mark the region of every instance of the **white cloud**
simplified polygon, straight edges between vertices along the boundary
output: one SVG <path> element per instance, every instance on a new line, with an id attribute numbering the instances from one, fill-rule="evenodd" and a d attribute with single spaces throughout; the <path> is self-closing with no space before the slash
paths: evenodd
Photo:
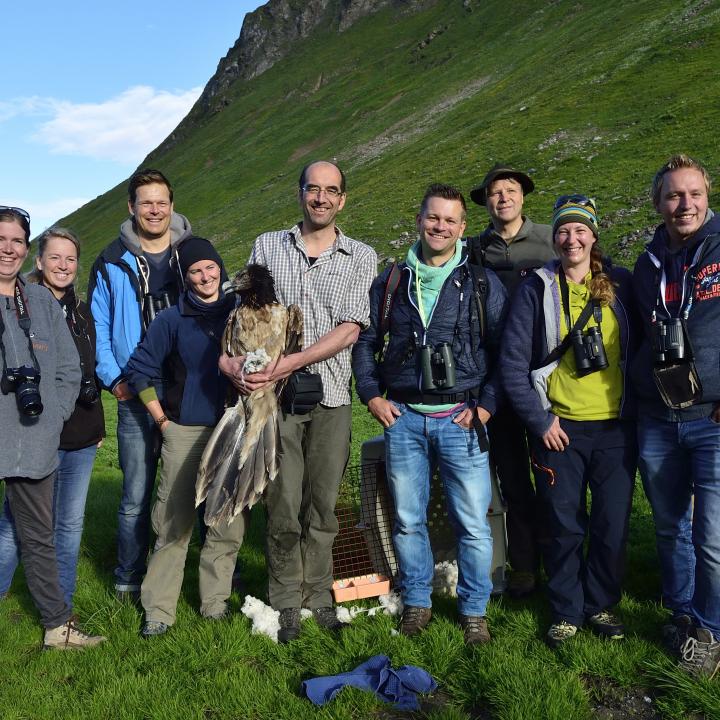
<path id="1" fill-rule="evenodd" d="M 85 197 L 63 197 L 47 201 L 35 201 L 31 199 L 16 199 L 11 197 L 7 204 L 12 206 L 23 207 L 30 215 L 32 237 L 36 236 L 49 227 L 59 219 L 66 216 L 93 199 Z"/>
<path id="2" fill-rule="evenodd" d="M 14 98 L 8 101 L 0 101 L 0 122 L 8 121 L 18 116 L 38 115 L 51 113 L 54 107 L 55 103 L 54 99 L 35 96 L 31 97 L 24 97 Z"/>
<path id="3" fill-rule="evenodd" d="M 28 98 L 27 109 L 44 107 L 50 108 L 54 117 L 41 125 L 33 138 L 48 146 L 52 153 L 89 157 L 100 160 L 108 160 L 128 165 L 136 164 L 169 135 L 190 109 L 203 90 L 200 86 L 187 91 L 170 92 L 155 89 L 148 86 L 135 86 L 101 103 L 73 103 L 69 101 L 45 100 L 38 98 Z M 4 112 L 11 112 L 5 106 L 11 103 L 0 105 L 0 121 Z"/>

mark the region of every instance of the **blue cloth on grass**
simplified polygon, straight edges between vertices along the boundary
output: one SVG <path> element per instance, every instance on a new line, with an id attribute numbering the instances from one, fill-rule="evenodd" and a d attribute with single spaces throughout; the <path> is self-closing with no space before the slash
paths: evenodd
<path id="1" fill-rule="evenodd" d="M 349 686 L 372 691 L 383 701 L 394 703 L 397 709 L 406 710 L 416 710 L 420 707 L 416 693 L 431 693 L 437 688 L 437 684 L 430 674 L 422 668 L 410 665 L 403 666 L 396 670 L 391 667 L 390 659 L 384 655 L 376 655 L 349 672 L 333 676 L 326 676 L 309 679 L 302 683 L 302 692 L 316 705 L 321 706 L 334 698 L 344 686 Z"/>

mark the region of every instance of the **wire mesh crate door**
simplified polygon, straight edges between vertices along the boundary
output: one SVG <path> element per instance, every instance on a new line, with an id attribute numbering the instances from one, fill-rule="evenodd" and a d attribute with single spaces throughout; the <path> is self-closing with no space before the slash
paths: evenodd
<path id="1" fill-rule="evenodd" d="M 334 590 L 337 602 L 382 594 L 389 590 L 389 578 L 395 572 L 393 551 L 390 563 L 383 549 L 389 547 L 392 551 L 391 528 L 387 514 L 382 511 L 389 503 L 386 483 L 378 480 L 378 472 L 384 480 L 384 464 L 374 463 L 347 468 L 340 493 L 341 500 L 336 509 L 339 531 L 333 547 L 333 560 Z"/>
<path id="2" fill-rule="evenodd" d="M 345 532 L 341 529 L 334 551 L 334 578 L 354 578 L 354 572 L 380 574 L 395 578 L 397 571 L 397 562 L 392 541 L 392 527 L 394 519 L 394 507 L 389 493 L 385 471 L 384 437 L 378 436 L 363 443 L 360 467 L 349 468 L 343 481 L 344 487 L 341 495 L 354 501 L 337 508 L 338 518 L 342 515 L 348 518 L 340 522 L 349 526 Z M 428 529 L 435 562 L 455 560 L 456 556 L 456 542 L 447 513 L 441 478 L 436 472 L 431 481 L 431 492 L 428 507 Z M 493 539 L 493 556 L 491 572 L 494 593 L 502 592 L 505 587 L 506 546 L 505 511 L 497 480 L 492 474 L 492 499 L 489 517 Z M 362 531 L 362 538 L 356 533 L 358 529 Z"/>

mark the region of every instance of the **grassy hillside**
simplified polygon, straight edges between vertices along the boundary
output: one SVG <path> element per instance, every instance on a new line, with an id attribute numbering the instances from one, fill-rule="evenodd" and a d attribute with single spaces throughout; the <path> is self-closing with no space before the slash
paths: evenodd
<path id="1" fill-rule="evenodd" d="M 232 267 L 244 262 L 256 233 L 291 223 L 299 216 L 294 196 L 298 168 L 315 157 L 336 157 L 349 174 L 349 199 L 341 221 L 346 233 L 373 244 L 381 253 L 394 254 L 389 242 L 412 227 L 416 205 L 424 187 L 432 180 L 452 181 L 468 192 L 496 160 L 532 169 L 539 191 L 527 199 L 528 212 L 537 220 L 548 220 L 553 196 L 564 191 L 582 191 L 597 197 L 605 229 L 601 238 L 608 249 L 623 248 L 619 260 L 631 263 L 641 243 L 626 245 L 629 233 L 651 226 L 656 218 L 646 199 L 652 174 L 672 152 L 686 151 L 704 160 L 715 175 L 720 165 L 715 148 L 715 111 L 720 82 L 714 63 L 720 49 L 720 5 L 706 1 L 649 0 L 636 2 L 516 2 L 510 7 L 498 0 L 445 0 L 415 14 L 388 8 L 360 21 L 344 33 L 320 32 L 293 47 L 288 57 L 257 78 L 236 81 L 225 96 L 229 103 L 222 111 L 185 127 L 182 140 L 166 151 L 152 153 L 145 162 L 166 172 L 176 187 L 176 209 L 188 215 L 196 231 L 213 239 Z M 87 247 L 85 265 L 115 234 L 126 211 L 124 183 L 64 220 L 79 231 Z M 486 223 L 485 210 L 472 206 L 468 230 L 475 231 Z"/>

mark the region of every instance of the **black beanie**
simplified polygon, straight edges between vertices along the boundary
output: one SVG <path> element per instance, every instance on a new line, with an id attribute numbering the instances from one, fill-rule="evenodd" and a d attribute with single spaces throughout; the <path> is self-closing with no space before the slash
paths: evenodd
<path id="1" fill-rule="evenodd" d="M 185 239 L 179 244 L 177 249 L 180 272 L 184 279 L 189 268 L 195 263 L 204 260 L 214 261 L 222 269 L 224 269 L 222 260 L 212 244 L 206 239 L 196 236 L 192 236 Z"/>

